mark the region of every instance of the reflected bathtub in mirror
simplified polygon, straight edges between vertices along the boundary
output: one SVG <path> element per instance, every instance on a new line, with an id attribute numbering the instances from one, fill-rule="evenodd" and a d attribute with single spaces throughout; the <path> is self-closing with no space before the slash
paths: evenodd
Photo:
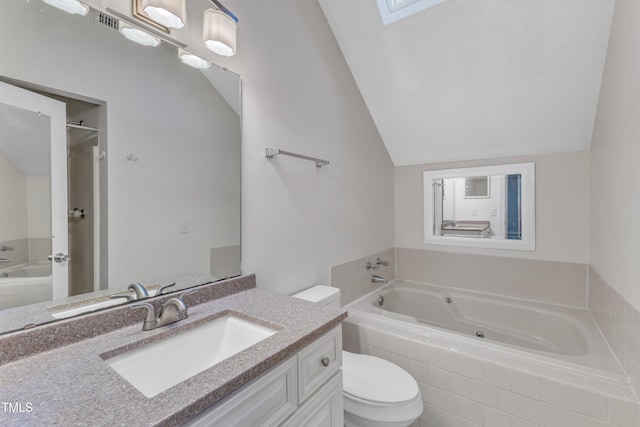
<path id="1" fill-rule="evenodd" d="M 424 190 L 424 206 L 425 244 L 535 251 L 535 163 L 521 163 L 504 165 L 428 171 L 423 172 Z"/>

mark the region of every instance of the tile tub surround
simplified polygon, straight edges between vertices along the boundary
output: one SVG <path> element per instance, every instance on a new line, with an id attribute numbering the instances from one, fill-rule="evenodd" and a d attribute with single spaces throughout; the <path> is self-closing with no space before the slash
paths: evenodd
<path id="1" fill-rule="evenodd" d="M 254 288 L 193 306 L 188 319 L 151 331 L 140 331 L 141 322 L 109 333 L 28 357 L 0 366 L 0 396 L 10 396 L 13 402 L 31 402 L 34 410 L 29 413 L 0 413 L 0 425 L 110 425 L 171 426 L 180 424 L 301 349 L 339 324 L 346 316 L 346 312 L 337 308 L 324 307 L 290 297 L 277 295 L 261 289 Z M 108 366 L 100 355 L 128 346 L 135 347 L 140 340 L 149 340 L 196 323 L 228 309 L 282 328 L 275 335 L 151 398 L 147 398 Z"/>
<path id="2" fill-rule="evenodd" d="M 4 335 L 0 335 L 0 366 L 19 359 L 74 343 L 113 331 L 137 323 L 141 325 L 145 314 L 144 310 L 134 310 L 126 305 L 108 309 L 46 324 L 30 329 L 12 332 Z M 198 291 L 185 297 L 187 304 L 192 306 L 220 298 L 256 287 L 255 275 L 253 274 L 200 286 Z M 13 320 L 14 324 L 25 325 L 37 321 L 50 322 L 54 319 L 46 310 L 46 305 L 54 305 L 49 302 L 35 312 L 31 311 L 36 305 L 24 311 L 17 309 Z M 174 293 L 146 300 L 154 305 L 156 310 L 165 302 L 172 297 L 179 295 Z M 39 316 L 34 318 L 28 315 Z"/>
<path id="3" fill-rule="evenodd" d="M 51 253 L 51 238 L 24 238 L 20 239 L 0 242 L 0 245 L 3 245 L 14 248 L 12 251 L 8 251 L 0 252 L 0 258 L 5 258 L 10 260 L 12 262 L 5 264 L 0 264 L 0 269 L 21 264 L 41 262 L 49 262 L 48 257 Z"/>
<path id="4" fill-rule="evenodd" d="M 331 267 L 331 286 L 341 289 L 341 305 L 344 306 L 352 302 L 376 288 L 382 287 L 382 284 L 375 284 L 371 282 L 371 275 L 377 275 L 384 278 L 390 282 L 395 278 L 396 271 L 395 260 L 395 248 L 386 250 L 362 258 L 337 265 Z M 365 266 L 367 261 L 371 261 L 374 265 L 377 257 L 384 261 L 389 261 L 389 266 L 380 265 L 379 270 L 366 270 Z"/>
<path id="5" fill-rule="evenodd" d="M 637 427 L 640 423 L 638 401 L 627 384 L 603 380 L 597 376 L 576 375 L 574 371 L 532 359 L 524 361 L 508 352 L 489 351 L 489 346 L 474 347 L 463 343 L 447 334 L 420 334 L 402 325 L 393 325 L 350 311 L 349 317 L 343 324 L 344 350 L 377 356 L 397 364 L 411 373 L 418 382 L 426 409 L 413 427 L 532 427 L 536 426 L 555 427 L 602 427 L 606 426 Z"/>
<path id="6" fill-rule="evenodd" d="M 3 245 L 14 248 L 12 251 L 8 251 L 0 252 L 0 258 L 8 259 L 11 262 L 7 263 L 0 264 L 0 269 L 2 269 L 22 264 L 25 264 L 29 262 L 29 240 L 27 238 L 19 239 L 0 242 L 0 245 Z"/>
<path id="7" fill-rule="evenodd" d="M 507 257 L 490 256 L 451 252 L 400 248 L 396 248 L 396 278 L 451 287 L 478 291 L 577 307 L 586 308 L 587 264 L 545 261 Z"/>
<path id="8" fill-rule="evenodd" d="M 596 270 L 589 267 L 589 288 L 588 307 L 596 322 L 623 368 L 630 378 L 635 392 L 640 396 L 640 313 L 601 277 Z"/>

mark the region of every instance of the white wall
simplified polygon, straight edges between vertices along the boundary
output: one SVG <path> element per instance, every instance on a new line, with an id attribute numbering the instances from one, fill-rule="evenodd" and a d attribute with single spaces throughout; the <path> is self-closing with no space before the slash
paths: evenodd
<path id="1" fill-rule="evenodd" d="M 638 259 L 640 252 L 640 222 L 638 218 L 640 210 L 640 198 L 638 190 L 640 186 L 640 121 L 637 116 L 640 109 L 640 13 L 640 3 L 633 0 L 616 0 L 614 15 L 591 149 L 591 244 L 590 263 L 603 279 L 629 301 L 636 309 L 640 311 L 640 263 Z"/>
<path id="2" fill-rule="evenodd" d="M 556 261 L 588 263 L 589 244 L 589 152 L 572 152 L 501 159 L 420 165 L 397 167 L 395 171 L 395 247 L 473 253 L 478 254 Z M 536 252 L 496 250 L 474 248 L 462 248 L 428 245 L 424 245 L 423 190 L 422 171 L 464 167 L 527 162 L 535 161 L 536 171 Z"/>
<path id="3" fill-rule="evenodd" d="M 6 76 L 106 102 L 108 121 L 109 287 L 122 288 L 132 281 L 144 281 L 181 272 L 197 271 L 203 273 L 210 272 L 210 248 L 237 245 L 239 238 L 239 208 L 237 191 L 228 191 L 230 183 L 239 175 L 238 162 L 228 160 L 230 155 L 239 157 L 239 118 L 200 72 L 179 63 L 176 50 L 165 45 L 152 49 L 129 43 L 116 31 L 98 26 L 91 18 L 69 15 L 37 2 L 10 1 L 0 5 L 0 39 L 17 41 L 4 47 L 0 64 L 0 75 Z M 191 221 L 191 234 L 179 234 L 183 218 Z M 130 152 L 140 159 L 132 163 L 125 158 Z M 46 35 L 36 36 L 34 29 L 42 29 Z M 219 141 L 229 141 L 222 149 Z"/>
<path id="4" fill-rule="evenodd" d="M 27 192 L 26 177 L 16 165 L 0 149 L 0 241 L 7 241 L 27 238 L 28 230 L 27 215 Z"/>
<path id="5" fill-rule="evenodd" d="M 330 29 L 316 0 L 285 0 L 276 2 L 229 0 L 224 4 L 239 17 L 238 55 L 220 63 L 242 74 L 243 82 L 242 230 L 242 270 L 257 273 L 258 286 L 282 293 L 290 293 L 318 283 L 329 284 L 330 266 L 393 247 L 393 166 Z M 318 170 L 311 162 L 281 156 L 269 161 L 264 157 L 264 147 L 273 147 L 331 160 L 331 164 Z"/>
<path id="6" fill-rule="evenodd" d="M 27 176 L 26 179 L 28 234 L 28 238 L 46 238 L 50 239 L 52 234 L 51 229 L 51 178 L 48 176 Z"/>

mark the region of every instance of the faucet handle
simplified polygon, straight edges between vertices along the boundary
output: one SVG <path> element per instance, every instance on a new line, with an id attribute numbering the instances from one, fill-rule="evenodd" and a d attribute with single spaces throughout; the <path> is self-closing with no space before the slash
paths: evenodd
<path id="1" fill-rule="evenodd" d="M 157 291 L 155 295 L 157 296 L 162 295 L 164 290 L 170 287 L 172 287 L 176 285 L 176 282 L 174 282 L 169 284 L 161 286 Z"/>
<path id="2" fill-rule="evenodd" d="M 137 303 L 131 304 L 131 308 L 146 308 L 147 312 L 146 313 L 145 319 L 143 323 L 143 330 L 149 330 L 154 329 L 157 322 L 154 305 L 146 302 L 141 302 Z"/>
<path id="3" fill-rule="evenodd" d="M 199 290 L 199 288 L 195 288 L 182 293 L 178 298 L 178 299 L 182 300 L 185 296 L 193 293 Z"/>
<path id="4" fill-rule="evenodd" d="M 389 261 L 387 261 L 381 260 L 378 256 L 376 259 L 376 264 L 378 265 L 389 266 Z"/>
<path id="5" fill-rule="evenodd" d="M 150 296 L 149 295 L 146 289 L 142 284 L 138 283 L 132 283 L 128 286 L 128 290 L 132 290 L 135 291 L 136 295 L 136 299 L 146 298 Z"/>
<path id="6" fill-rule="evenodd" d="M 370 270 L 372 269 L 377 271 L 378 269 L 379 271 L 379 263 L 376 262 L 375 266 L 374 264 L 373 264 L 369 261 L 367 261 L 365 265 L 366 270 Z"/>
<path id="7" fill-rule="evenodd" d="M 136 299 L 134 295 L 130 293 L 124 292 L 125 293 L 120 293 L 109 295 L 110 300 L 111 299 L 122 298 L 126 298 L 128 302 L 129 301 L 133 301 Z"/>

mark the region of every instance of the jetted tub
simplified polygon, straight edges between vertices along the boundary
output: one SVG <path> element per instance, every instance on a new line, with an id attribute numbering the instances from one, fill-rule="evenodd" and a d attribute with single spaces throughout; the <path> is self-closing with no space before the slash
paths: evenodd
<path id="1" fill-rule="evenodd" d="M 446 330 L 465 339 L 496 346 L 505 346 L 516 351 L 531 353 L 549 359 L 577 365 L 592 370 L 600 371 L 604 374 L 624 375 L 587 310 L 456 289 L 427 284 L 396 280 L 346 306 L 350 313 L 360 313 L 388 319 L 393 322 L 408 322 L 407 328 L 416 326 L 425 328 L 424 335 L 429 335 L 428 329 Z"/>
<path id="2" fill-rule="evenodd" d="M 15 278 L 46 277 L 51 275 L 51 263 L 32 263 L 30 264 L 24 264 L 0 270 L 0 278 Z"/>
<path id="3" fill-rule="evenodd" d="M 0 270 L 0 309 L 10 308 L 42 302 L 51 300 L 52 294 L 51 263 L 33 263 L 31 264 L 23 264 L 3 269 Z"/>

